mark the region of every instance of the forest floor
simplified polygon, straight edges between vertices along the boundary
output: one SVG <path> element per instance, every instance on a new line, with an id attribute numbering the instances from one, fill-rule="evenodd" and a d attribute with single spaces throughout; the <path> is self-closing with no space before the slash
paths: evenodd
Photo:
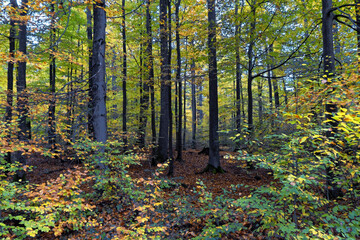
<path id="1" fill-rule="evenodd" d="M 211 172 L 199 173 L 207 167 L 208 160 L 208 156 L 204 154 L 199 154 L 199 150 L 189 150 L 183 151 L 183 162 L 174 161 L 174 176 L 168 177 L 163 173 L 164 178 L 171 179 L 178 183 L 177 187 L 178 192 L 183 195 L 191 195 L 196 187 L 199 180 L 203 182 L 207 189 L 214 197 L 223 194 L 225 190 L 230 190 L 231 185 L 244 184 L 237 192 L 238 196 L 230 196 L 234 199 L 249 195 L 252 189 L 256 188 L 263 185 L 268 185 L 273 179 L 265 169 L 248 169 L 244 160 L 238 160 L 238 153 L 226 151 L 221 151 L 221 167 L 226 171 L 223 173 L 215 174 Z M 105 208 L 106 202 L 96 204 L 96 208 L 98 213 L 98 217 L 102 219 L 102 223 L 97 232 L 92 236 L 85 232 L 79 231 L 71 231 L 57 238 L 53 235 L 43 234 L 41 239 L 95 239 L 95 235 L 97 239 L 111 239 L 111 237 L 107 238 L 100 237 L 100 233 L 104 236 L 107 236 L 106 232 L 111 232 L 118 226 L 126 226 L 126 220 L 134 211 L 130 206 L 126 209 L 116 210 L 114 208 L 110 216 L 107 211 L 99 210 Z M 78 169 L 86 171 L 82 164 L 70 163 L 62 163 L 58 160 L 49 160 L 42 157 L 31 158 L 28 164 L 34 166 L 33 170 L 28 173 L 27 177 L 30 183 L 40 184 L 53 181 L 61 175 L 65 173 L 70 169 Z M 130 165 L 129 173 L 133 179 L 153 179 L 156 167 L 150 166 L 149 155 L 143 154 L 140 158 L 140 165 Z M 241 230 L 220 238 L 223 239 L 263 239 L 267 238 L 263 234 L 255 233 L 249 230 Z M 203 222 L 196 226 L 196 221 L 187 226 L 187 234 L 182 235 L 184 239 L 190 239 L 196 236 L 203 226 Z M 254 229 L 251 225 L 252 223 L 243 218 L 243 224 L 250 229 Z M 87 191 L 91 191 L 91 185 L 86 185 L 83 190 Z"/>

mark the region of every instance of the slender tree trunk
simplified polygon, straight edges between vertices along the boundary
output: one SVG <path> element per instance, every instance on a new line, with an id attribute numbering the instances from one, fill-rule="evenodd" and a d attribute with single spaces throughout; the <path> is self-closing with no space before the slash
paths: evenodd
<path id="1" fill-rule="evenodd" d="M 196 118 L 197 120 L 196 111 L 197 113 L 196 106 L 196 93 L 195 74 L 195 62 L 193 58 L 191 66 L 191 96 L 192 102 L 191 100 L 192 116 L 192 141 L 191 145 L 193 149 L 196 149 Z"/>
<path id="2" fill-rule="evenodd" d="M 198 118 L 197 120 L 197 124 L 200 130 L 201 133 L 201 126 L 204 114 L 202 109 L 203 103 L 203 93 L 202 95 L 203 87 L 202 82 L 199 82 L 198 85 L 198 103 L 197 114 Z"/>
<path id="3" fill-rule="evenodd" d="M 285 107 L 287 110 L 288 106 L 288 92 L 287 92 L 285 79 L 283 77 L 282 81 L 284 94 Z"/>
<path id="4" fill-rule="evenodd" d="M 208 24 L 209 22 L 208 31 L 209 67 L 209 159 L 208 166 L 215 169 L 220 172 L 221 168 L 220 163 L 219 148 L 218 123 L 218 103 L 217 80 L 217 68 L 216 45 L 216 23 L 215 4 L 215 0 L 208 0 Z"/>
<path id="5" fill-rule="evenodd" d="M 263 109 L 262 92 L 262 80 L 263 79 L 259 78 L 258 83 L 258 109 L 259 125 L 261 129 L 263 122 Z"/>
<path id="6" fill-rule="evenodd" d="M 169 109 L 169 101 L 170 103 L 169 94 L 169 78 L 168 53 L 168 49 L 167 16 L 167 6 L 168 8 L 167 0 L 160 0 L 160 45 L 161 59 L 160 63 L 161 67 L 161 74 L 160 78 L 161 84 L 161 105 L 160 124 L 158 145 L 158 149 L 156 158 L 156 162 L 165 162 L 168 158 L 168 150 L 169 142 L 168 144 L 169 136 L 169 120 L 170 116 Z"/>
<path id="7" fill-rule="evenodd" d="M 275 108 L 277 112 L 280 106 L 280 102 L 279 91 L 278 82 L 275 74 L 273 70 L 272 73 L 272 83 L 274 91 L 274 94 Z M 273 51 L 273 47 L 272 43 L 269 47 L 269 52 L 272 53 Z M 270 67 L 271 68 L 272 68 L 271 64 Z"/>
<path id="8" fill-rule="evenodd" d="M 168 78 L 169 84 L 168 82 L 169 94 L 169 157 L 172 161 L 173 159 L 173 122 L 172 103 L 172 89 L 171 84 L 172 86 L 171 79 L 171 70 L 172 40 L 172 31 L 171 24 L 172 26 L 171 16 L 172 18 L 171 9 L 171 0 L 168 0 L 168 48 L 169 46 L 168 55 L 168 70 L 169 74 Z M 172 162 L 170 163 L 173 165 Z M 169 174 L 172 175 L 172 173 Z"/>
<path id="9" fill-rule="evenodd" d="M 12 114 L 13 102 L 13 96 L 14 74 L 14 62 L 12 59 L 14 57 L 15 47 L 16 30 L 15 23 L 16 22 L 14 18 L 13 13 L 11 13 L 10 16 L 10 23 L 9 44 L 9 55 L 11 59 L 10 60 L 8 63 L 7 76 L 7 103 L 5 115 L 5 120 L 7 124 L 11 123 L 13 112 Z M 18 5 L 16 1 L 17 0 L 10 0 L 10 4 L 13 9 L 18 9 Z M 6 160 L 9 164 L 11 161 L 11 152 L 8 152 L 6 156 Z M 11 133 L 8 136 L 9 142 L 11 138 Z"/>
<path id="10" fill-rule="evenodd" d="M 17 88 L 17 108 L 19 116 L 18 125 L 19 125 L 18 138 L 22 144 L 26 144 L 30 138 L 30 123 L 28 111 L 28 96 L 26 82 L 26 74 L 27 60 L 28 59 L 24 58 L 19 61 L 18 65 Z M 21 12 L 20 14 L 21 20 L 19 20 L 19 51 L 25 58 L 27 55 L 27 20 L 25 19 L 28 12 L 28 0 L 21 0 Z M 25 155 L 23 151 L 18 151 L 17 154 L 16 161 L 23 165 L 26 165 L 27 160 Z M 15 180 L 26 180 L 25 171 L 21 170 L 16 172 Z"/>
<path id="11" fill-rule="evenodd" d="M 152 47 L 151 43 L 152 39 L 150 39 L 147 33 L 146 38 L 146 47 L 144 57 L 144 68 L 145 76 L 144 80 L 141 85 L 140 89 L 142 89 L 140 105 L 140 140 L 139 144 L 141 148 L 145 147 L 146 126 L 147 124 L 148 115 L 149 103 L 149 84 L 152 80 L 153 77 L 151 76 L 152 72 L 152 60 L 150 59 L 152 54 Z M 148 25 L 151 23 L 146 22 L 146 27 L 148 30 Z M 141 66 L 143 67 L 142 63 Z"/>
<path id="12" fill-rule="evenodd" d="M 254 35 L 256 20 L 256 9 L 254 5 L 252 5 L 251 8 L 252 18 L 250 26 L 250 41 L 248 51 L 247 53 L 248 57 L 248 84 L 247 88 L 248 96 L 248 128 L 250 135 L 250 139 L 253 135 L 253 130 L 254 132 L 253 125 L 253 97 L 252 88 L 253 76 L 252 74 L 254 66 L 253 51 L 253 50 L 255 43 Z"/>
<path id="13" fill-rule="evenodd" d="M 146 0 L 146 48 L 145 52 L 146 58 L 145 63 L 146 77 L 145 84 L 147 84 L 150 91 L 150 98 L 151 118 L 151 122 L 152 140 L 152 144 L 155 144 L 156 140 L 156 133 L 155 110 L 155 106 L 154 83 L 154 70 L 153 61 L 152 32 L 151 18 L 150 7 L 151 0 Z M 144 91 L 146 95 L 146 86 L 145 87 L 144 85 L 145 89 Z M 147 106 L 149 104 L 143 103 Z M 146 102 L 146 97 L 144 101 Z"/>
<path id="14" fill-rule="evenodd" d="M 123 50 L 123 66 L 122 70 L 123 78 L 122 85 L 123 89 L 123 109 L 122 120 L 123 124 L 122 129 L 124 135 L 125 135 L 123 139 L 124 140 L 125 148 L 126 148 L 127 143 L 127 139 L 126 135 L 127 133 L 127 91 L 126 87 L 127 77 L 127 50 L 126 46 L 127 42 L 126 35 L 125 14 L 125 0 L 122 0 L 122 30 Z"/>
<path id="15" fill-rule="evenodd" d="M 240 101 L 242 84 L 241 79 L 242 71 L 241 73 L 240 62 L 240 23 L 237 21 L 235 28 L 235 51 L 236 57 L 235 55 L 236 74 L 236 78 L 235 82 L 236 88 L 236 117 L 236 129 L 237 133 L 241 133 L 241 121 L 242 123 L 241 112 Z M 237 1 L 235 7 L 235 15 L 238 19 L 239 4 L 239 1 Z"/>
<path id="16" fill-rule="evenodd" d="M 88 59 L 89 69 L 89 90 L 88 94 L 90 99 L 88 105 L 88 132 L 90 139 L 93 139 L 94 137 L 93 115 L 93 111 L 94 111 L 92 104 L 92 100 L 94 97 L 92 92 L 93 88 L 94 74 L 92 70 L 92 56 L 93 48 L 92 43 L 93 39 L 92 24 L 92 19 L 91 6 L 86 7 L 87 23 L 87 33 L 88 47 L 89 55 Z"/>
<path id="17" fill-rule="evenodd" d="M 98 0 L 94 5 L 94 17 L 93 48 L 92 61 L 93 83 L 93 90 L 92 88 L 93 95 L 92 104 L 94 111 L 93 119 L 94 133 L 94 140 L 100 143 L 105 144 L 107 140 L 107 122 L 106 99 L 106 89 L 105 78 L 106 74 L 105 61 L 105 48 L 106 44 L 105 39 L 106 19 L 105 4 L 105 0 Z M 101 169 L 105 168 L 104 164 L 101 163 L 100 158 L 98 164 Z M 104 152 L 106 148 L 102 147 L 99 150 L 99 152 Z"/>
<path id="18" fill-rule="evenodd" d="M 55 88 L 56 78 L 56 62 L 54 54 L 55 48 L 56 35 L 55 20 L 55 8 L 54 3 L 51 3 L 50 6 L 51 21 L 50 36 L 50 56 L 49 77 L 50 91 L 51 97 L 50 97 L 48 113 L 49 117 L 48 122 L 49 126 L 48 132 L 49 144 L 51 148 L 52 151 L 54 151 L 56 146 L 56 138 L 55 113 L 56 107 L 55 96 L 56 86 Z"/>
<path id="19" fill-rule="evenodd" d="M 183 103 L 184 101 L 183 108 L 184 121 L 183 134 L 183 150 L 186 150 L 186 136 L 187 126 L 186 128 L 187 123 L 186 106 L 186 88 L 187 70 L 188 64 L 186 60 L 186 62 L 184 72 L 184 82 L 183 99 Z"/>
<path id="20" fill-rule="evenodd" d="M 179 32 L 180 26 L 179 15 L 179 11 L 181 0 L 177 0 L 175 4 L 176 10 L 175 9 L 176 21 L 176 42 L 177 60 L 176 77 L 176 81 L 178 85 L 177 89 L 178 94 L 177 99 L 178 97 L 178 114 L 177 119 L 176 142 L 177 156 L 176 160 L 181 161 L 182 161 L 182 134 L 181 136 L 182 130 L 182 91 L 181 70 L 181 61 L 180 40 L 180 36 Z"/>

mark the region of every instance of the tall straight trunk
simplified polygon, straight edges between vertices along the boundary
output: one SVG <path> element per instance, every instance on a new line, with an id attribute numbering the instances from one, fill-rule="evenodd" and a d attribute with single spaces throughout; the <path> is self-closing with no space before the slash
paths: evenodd
<path id="1" fill-rule="evenodd" d="M 261 127 L 263 123 L 263 109 L 262 92 L 262 83 L 261 78 L 259 78 L 258 83 L 258 112 L 259 122 L 259 126 Z"/>
<path id="2" fill-rule="evenodd" d="M 202 83 L 201 81 L 198 85 L 198 108 L 199 106 L 198 110 L 197 108 L 198 120 L 197 124 L 200 128 L 201 126 L 204 115 L 204 113 L 202 109 L 203 103 L 203 93 L 202 95 L 203 87 Z"/>
<path id="3" fill-rule="evenodd" d="M 192 117 L 192 141 L 191 145 L 193 149 L 196 149 L 196 121 L 197 117 L 196 114 L 197 110 L 196 109 L 196 93 L 195 74 L 195 62 L 193 58 L 191 65 L 191 99 Z"/>
<path id="4" fill-rule="evenodd" d="M 184 82 L 183 99 L 183 103 L 184 101 L 183 108 L 184 121 L 183 134 L 183 150 L 186 150 L 186 136 L 187 126 L 186 128 L 187 123 L 186 106 L 186 87 L 187 71 L 188 65 L 187 60 L 185 65 L 184 72 Z"/>
<path id="5" fill-rule="evenodd" d="M 26 82 L 26 68 L 27 66 L 26 59 L 21 59 L 18 64 L 17 89 L 17 108 L 19 116 L 18 125 L 19 126 L 18 137 L 19 141 L 23 144 L 26 144 L 30 138 L 30 122 L 28 112 L 28 98 Z M 28 0 L 22 0 L 21 3 L 21 13 L 20 11 L 21 20 L 19 20 L 19 51 L 23 56 L 27 56 L 27 21 L 25 18 L 28 12 Z M 27 160 L 25 155 L 23 151 L 18 151 L 16 159 L 20 164 L 25 165 Z M 20 170 L 16 173 L 15 180 L 25 180 L 25 171 Z"/>
<path id="6" fill-rule="evenodd" d="M 172 26 L 171 19 L 172 16 L 171 11 L 171 0 L 168 0 L 168 48 L 169 46 L 168 55 L 168 70 L 169 74 L 168 78 L 169 84 L 168 82 L 169 93 L 168 91 L 169 97 L 169 158 L 173 160 L 173 121 L 172 106 L 171 77 L 171 65 L 172 45 L 172 33 L 171 24 Z M 171 172 L 170 175 L 172 174 Z"/>
<path id="7" fill-rule="evenodd" d="M 176 81 L 178 85 L 177 89 L 178 94 L 177 99 L 178 97 L 178 108 L 177 112 L 178 112 L 177 120 L 176 141 L 177 156 L 176 160 L 181 161 L 182 159 L 182 135 L 181 137 L 182 129 L 182 91 L 181 70 L 181 59 L 180 40 L 180 36 L 179 32 L 180 26 L 179 15 L 179 11 L 181 0 L 177 0 L 175 4 L 176 10 L 175 8 L 176 22 L 176 42 L 177 60 L 176 77 Z"/>
<path id="8" fill-rule="evenodd" d="M 287 92 L 285 79 L 283 77 L 282 82 L 284 94 L 284 97 L 285 107 L 287 110 L 288 104 L 288 92 Z"/>
<path id="9" fill-rule="evenodd" d="M 326 81 L 326 85 L 330 85 L 333 80 L 335 80 L 335 58 L 334 54 L 333 33 L 333 14 L 330 10 L 332 7 L 332 0 L 322 0 L 322 17 L 323 53 L 323 63 L 324 77 Z M 339 122 L 332 117 L 337 113 L 338 109 L 337 104 L 330 101 L 325 104 L 325 112 L 326 125 L 325 127 L 329 129 L 326 133 L 326 137 L 328 137 L 331 142 L 335 141 L 334 138 L 336 137 L 337 127 Z M 335 198 L 339 196 L 341 192 L 339 188 L 336 183 L 336 175 L 333 170 L 334 167 L 328 165 L 326 171 L 327 169 L 327 183 L 332 189 L 327 188 L 327 192 L 330 198 Z M 338 167 L 338 161 L 335 159 L 331 159 L 335 168 Z"/>
<path id="10" fill-rule="evenodd" d="M 92 90 L 93 94 L 92 105 L 94 110 L 93 115 L 94 136 L 94 140 L 100 143 L 105 144 L 107 140 L 107 122 L 106 99 L 106 89 L 105 78 L 106 74 L 105 61 L 105 48 L 106 44 L 105 39 L 106 19 L 105 4 L 105 0 L 99 0 L 93 5 L 94 11 L 93 52 L 92 57 L 92 72 L 94 73 L 93 78 L 93 88 Z M 101 169 L 105 169 L 105 165 L 98 158 L 98 165 Z M 99 150 L 99 152 L 104 152 L 106 148 L 102 147 Z"/>
<path id="11" fill-rule="evenodd" d="M 274 96 L 275 106 L 276 112 L 279 109 L 280 105 L 280 100 L 279 91 L 278 82 L 275 74 L 273 70 L 272 73 L 272 83 L 274 92 Z M 269 49 L 270 55 L 273 51 L 273 47 L 272 43 L 269 47 Z M 270 67 L 271 68 L 272 68 L 271 64 Z"/>
<path id="12" fill-rule="evenodd" d="M 242 86 L 241 76 L 242 74 L 240 66 L 240 23 L 237 21 L 235 28 L 235 51 L 236 57 L 235 55 L 236 75 L 235 85 L 236 89 L 236 117 L 235 116 L 236 122 L 236 129 L 237 133 L 241 133 L 241 121 L 242 123 L 241 112 L 240 101 Z M 239 5 L 239 1 L 236 1 L 235 10 L 235 16 L 238 17 Z"/>
<path id="13" fill-rule="evenodd" d="M 146 124 L 144 128 L 144 124 L 143 126 L 144 121 L 148 120 L 144 118 L 145 113 L 144 104 L 144 90 L 143 92 L 144 84 L 144 50 L 143 37 L 143 33 L 144 32 L 140 31 L 140 38 L 139 61 L 139 122 L 138 141 L 139 147 L 142 148 L 145 146 L 145 132 Z"/>
<path id="14" fill-rule="evenodd" d="M 127 141 L 126 135 L 127 131 L 127 91 L 126 87 L 127 77 L 127 59 L 126 34 L 125 15 L 125 0 L 122 0 L 122 30 L 123 50 L 123 65 L 122 69 L 123 79 L 122 83 L 123 97 L 123 109 L 122 120 L 123 124 L 122 129 L 124 135 L 125 133 L 124 141 L 125 147 L 126 149 Z"/>
<path id="15" fill-rule="evenodd" d="M 248 51 L 247 53 L 248 57 L 248 83 L 247 87 L 248 99 L 248 128 L 250 135 L 250 137 L 252 137 L 254 129 L 253 128 L 253 95 L 252 90 L 253 74 L 254 63 L 253 50 L 255 43 L 254 34 L 256 22 L 256 9 L 254 5 L 251 5 L 251 9 L 252 17 L 250 27 L 250 41 Z"/>
<path id="16" fill-rule="evenodd" d="M 216 21 L 215 4 L 215 0 L 207 0 L 208 8 L 208 31 L 209 67 L 209 159 L 208 166 L 215 169 L 220 170 L 219 142 L 218 129 L 218 103 L 217 80 L 217 67 L 216 44 Z"/>
<path id="17" fill-rule="evenodd" d="M 89 97 L 88 110 L 88 132 L 90 139 L 93 139 L 94 137 L 93 115 L 93 111 L 92 100 L 94 98 L 92 90 L 93 90 L 93 86 L 94 76 L 92 69 L 92 55 L 93 47 L 92 43 L 93 39 L 92 22 L 92 19 L 91 6 L 87 6 L 86 10 L 87 20 L 87 33 L 88 49 L 89 57 L 88 55 L 89 75 L 89 89 L 88 93 Z"/>
<path id="18" fill-rule="evenodd" d="M 146 36 L 146 48 L 144 54 L 144 68 L 142 64 L 141 65 L 141 66 L 144 72 L 144 79 L 141 84 L 140 89 L 142 89 L 140 105 L 140 139 L 139 144 L 141 148 L 145 147 L 146 126 L 147 124 L 149 104 L 149 85 L 152 80 L 153 76 L 152 77 L 153 72 L 152 68 L 152 61 L 151 57 L 152 53 L 152 46 L 151 42 L 152 40 L 153 39 L 149 38 L 148 31 L 150 24 L 147 19 L 146 24 L 147 33 Z M 148 9 L 148 4 L 147 7 Z"/>
<path id="19" fill-rule="evenodd" d="M 160 123 L 159 132 L 158 149 L 156 158 L 156 162 L 165 162 L 168 158 L 168 150 L 169 142 L 168 144 L 169 136 L 169 121 L 170 117 L 169 108 L 169 101 L 170 103 L 169 94 L 170 89 L 169 86 L 169 75 L 170 77 L 168 62 L 168 39 L 167 14 L 168 0 L 160 0 L 160 49 L 161 59 L 160 57 L 161 74 L 160 78 L 161 84 L 161 104 Z"/>
<path id="20" fill-rule="evenodd" d="M 274 119 L 272 114 L 273 112 L 273 90 L 271 74 L 270 68 L 271 68 L 269 63 L 267 66 L 267 67 L 269 71 L 267 73 L 267 79 L 269 94 L 268 92 L 269 100 L 269 105 L 270 111 L 269 111 L 271 115 L 270 116 L 270 120 L 271 128 L 275 127 L 274 126 Z"/>
<path id="21" fill-rule="evenodd" d="M 11 13 L 10 20 L 9 44 L 9 55 L 11 59 L 8 63 L 7 76 L 7 103 L 5 115 L 5 120 L 7 124 L 10 124 L 12 118 L 13 112 L 12 114 L 13 102 L 13 96 L 14 74 L 14 61 L 12 61 L 13 56 L 14 58 L 15 46 L 16 31 L 15 22 L 16 22 L 14 18 L 13 13 Z M 18 5 L 16 1 L 17 0 L 11 0 L 10 3 L 12 9 L 18 9 Z M 9 152 L 6 156 L 6 160 L 9 164 L 11 161 L 11 152 Z M 8 137 L 10 141 L 11 136 L 10 133 Z"/>
<path id="22" fill-rule="evenodd" d="M 55 148 L 56 138 L 55 115 L 56 106 L 55 103 L 55 94 L 56 72 L 56 62 L 54 53 L 55 49 L 56 34 L 55 21 L 55 8 L 54 3 L 51 3 L 50 6 L 51 21 L 50 36 L 50 58 L 49 75 L 50 93 L 51 95 L 49 103 L 48 113 L 49 117 L 48 122 L 48 137 L 50 147 L 54 152 Z"/>

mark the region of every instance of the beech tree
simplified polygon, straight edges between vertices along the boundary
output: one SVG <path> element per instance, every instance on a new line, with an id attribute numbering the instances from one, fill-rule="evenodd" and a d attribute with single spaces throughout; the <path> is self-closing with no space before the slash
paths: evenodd
<path id="1" fill-rule="evenodd" d="M 92 123 L 94 127 L 94 140 L 100 143 L 105 144 L 107 140 L 107 122 L 106 99 L 105 69 L 105 39 L 106 19 L 105 4 L 105 0 L 95 2 L 93 9 L 94 13 L 93 36 L 92 69 L 91 70 L 93 81 L 93 85 L 91 90 L 93 97 L 92 101 L 93 113 Z M 104 168 L 103 164 L 99 162 L 99 167 Z M 101 147 L 100 151 L 104 151 L 104 147 Z"/>
<path id="2" fill-rule="evenodd" d="M 215 0 L 208 0 L 207 4 L 208 10 L 208 24 L 209 22 L 208 31 L 209 67 L 209 157 L 208 168 L 217 171 L 222 171 L 220 164 L 219 147 L 218 124 L 218 103 L 217 80 L 217 70 L 216 47 L 216 21 L 215 4 Z"/>

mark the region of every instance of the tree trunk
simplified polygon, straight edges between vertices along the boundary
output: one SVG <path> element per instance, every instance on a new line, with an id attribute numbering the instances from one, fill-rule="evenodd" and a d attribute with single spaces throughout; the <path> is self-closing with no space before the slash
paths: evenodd
<path id="1" fill-rule="evenodd" d="M 150 0 L 147 0 L 146 5 L 146 46 L 144 60 L 145 79 L 143 82 L 143 92 L 141 106 L 141 110 L 144 114 L 140 116 L 140 135 L 141 133 L 140 147 L 144 147 L 145 145 L 146 128 L 147 122 L 147 115 L 149 103 L 149 90 L 153 82 L 153 69 L 152 46 L 152 38 L 151 25 L 150 4 Z M 152 122 L 156 120 L 151 118 L 151 124 L 154 124 L 154 128 L 156 124 Z M 156 131 L 154 129 L 153 133 Z M 154 137 L 153 140 L 154 142 Z"/>
<path id="2" fill-rule="evenodd" d="M 18 124 L 19 128 L 18 134 L 18 138 L 21 143 L 26 145 L 26 144 L 30 138 L 30 122 L 28 114 L 28 98 L 26 82 L 26 73 L 27 59 L 26 58 L 19 60 L 18 66 L 17 87 L 17 108 L 19 116 Z M 19 21 L 19 51 L 24 57 L 27 56 L 27 20 L 25 19 L 28 12 L 28 0 L 21 0 L 21 10 L 20 14 L 21 18 Z M 26 165 L 26 156 L 23 151 L 18 151 L 17 154 L 16 161 L 23 165 Z M 20 180 L 24 181 L 26 177 L 24 172 L 26 171 L 20 170 L 16 172 L 15 180 Z"/>
<path id="3" fill-rule="evenodd" d="M 356 16 L 356 24 L 357 46 L 357 57 L 358 71 L 360 71 L 360 0 L 355 0 L 355 4 L 356 4 L 355 8 Z"/>
<path id="4" fill-rule="evenodd" d="M 126 138 L 127 130 L 127 91 L 126 87 L 127 77 L 127 60 L 126 35 L 125 14 L 125 0 L 122 0 L 122 30 L 123 50 L 123 66 L 122 70 L 123 78 L 122 85 L 123 89 L 123 109 L 122 120 L 123 124 L 122 129 L 124 135 L 124 139 L 123 137 L 125 147 L 126 149 L 127 143 L 127 136 Z"/>
<path id="5" fill-rule="evenodd" d="M 180 27 L 179 16 L 179 11 L 181 0 L 177 0 L 175 4 L 176 10 L 175 9 L 176 21 L 176 42 L 177 60 L 176 77 L 176 81 L 178 85 L 177 89 L 178 94 L 177 99 L 178 97 L 178 108 L 177 112 L 178 112 L 177 120 L 176 141 L 177 156 L 176 160 L 181 161 L 182 159 L 182 135 L 181 137 L 182 129 L 182 91 L 181 70 L 181 61 L 180 40 L 180 36 L 179 31 Z"/>
<path id="6" fill-rule="evenodd" d="M 183 108 L 184 121 L 183 138 L 183 150 L 186 150 L 186 136 L 187 126 L 186 128 L 187 123 L 186 106 L 186 86 L 187 72 L 188 64 L 186 60 L 186 62 L 184 72 L 184 82 L 183 99 L 183 103 L 184 101 Z"/>
<path id="7" fill-rule="evenodd" d="M 272 84 L 273 86 L 274 94 L 275 108 L 276 112 L 280 106 L 280 102 L 279 91 L 278 82 L 275 75 L 274 71 L 271 71 Z M 274 45 L 270 44 L 269 49 L 270 56 L 271 54 L 272 52 L 273 54 L 273 46 Z M 271 68 L 274 66 L 270 65 L 270 69 Z M 269 73 L 270 75 L 270 70 Z"/>
<path id="8" fill-rule="evenodd" d="M 191 145 L 193 149 L 196 149 L 196 109 L 196 93 L 195 74 L 195 62 L 196 61 L 192 60 L 191 67 L 191 99 L 192 99 L 191 103 L 192 113 L 192 141 Z"/>
<path id="9" fill-rule="evenodd" d="M 161 69 L 161 74 L 160 78 L 161 84 L 161 104 L 160 125 L 159 132 L 158 149 L 155 163 L 160 162 L 165 162 L 168 158 L 168 152 L 169 120 L 170 116 L 169 109 L 169 77 L 168 54 L 168 50 L 167 19 L 167 0 L 160 0 L 160 47 L 161 57 L 160 61 Z"/>
<path id="10" fill-rule="evenodd" d="M 13 96 L 14 74 L 14 62 L 12 59 L 14 57 L 15 47 L 16 30 L 15 23 L 16 21 L 14 17 L 12 12 L 10 15 L 10 22 L 9 43 L 9 55 L 11 59 L 10 60 L 8 63 L 7 76 L 7 103 L 5 115 L 5 120 L 7 124 L 10 124 L 12 118 L 13 112 L 12 114 L 13 102 Z M 18 9 L 18 5 L 16 1 L 17 0 L 11 0 L 10 3 L 12 8 L 14 9 Z M 11 152 L 8 152 L 6 156 L 6 160 L 9 164 L 11 161 Z M 11 133 L 8 136 L 9 142 L 11 138 Z"/>
<path id="11" fill-rule="evenodd" d="M 50 56 L 49 77 L 50 91 L 51 97 L 50 97 L 48 113 L 49 117 L 48 122 L 49 126 L 48 127 L 48 137 L 50 147 L 52 151 L 55 151 L 56 143 L 55 110 L 56 110 L 55 99 L 55 93 L 56 87 L 55 89 L 56 77 L 56 62 L 54 54 L 55 48 L 56 35 L 55 20 L 55 8 L 54 3 L 51 3 L 50 6 L 51 21 L 50 26 L 51 24 L 50 31 Z"/>
<path id="12" fill-rule="evenodd" d="M 335 76 L 335 61 L 333 41 L 333 14 L 330 10 L 332 7 L 332 0 L 322 0 L 322 16 L 323 52 L 323 59 L 324 77 L 327 85 L 330 85 Z M 325 105 L 326 128 L 329 129 L 326 133 L 326 137 L 329 138 L 329 141 L 334 141 L 335 135 L 337 128 L 339 122 L 332 118 L 337 112 L 338 109 L 336 103 L 331 102 L 327 102 Z M 333 167 L 327 165 L 327 184 L 332 188 L 327 190 L 329 197 L 333 199 L 338 197 L 341 193 L 341 190 L 337 186 L 335 179 L 336 178 Z M 330 159 L 334 161 L 335 168 L 338 167 L 338 161 L 335 159 Z"/>
<path id="13" fill-rule="evenodd" d="M 250 30 L 250 41 L 248 51 L 247 53 L 248 57 L 248 84 L 247 88 L 248 96 L 248 128 L 250 136 L 250 139 L 253 135 L 253 130 L 254 132 L 253 125 L 253 100 L 252 85 L 253 77 L 252 73 L 254 67 L 253 50 L 255 43 L 254 35 L 256 20 L 256 11 L 255 7 L 251 4 L 252 21 L 251 19 Z"/>
<path id="14" fill-rule="evenodd" d="M 154 72 L 153 59 L 152 34 L 152 30 L 151 19 L 150 6 L 151 0 L 147 0 L 146 3 L 146 32 L 147 36 L 146 57 L 146 62 L 147 80 L 146 79 L 148 86 L 149 84 L 150 92 L 150 98 L 151 118 L 151 122 L 152 140 L 152 144 L 155 144 L 156 140 L 156 132 L 155 111 L 155 105 L 154 84 Z"/>
<path id="15" fill-rule="evenodd" d="M 168 49 L 169 47 L 168 54 L 168 75 L 169 73 L 168 80 L 168 84 L 169 92 L 168 90 L 169 98 L 169 147 L 169 151 L 168 155 L 171 160 L 173 159 L 173 123 L 172 102 L 172 91 L 171 87 L 172 83 L 171 82 L 171 69 L 172 41 L 171 16 L 172 18 L 171 9 L 171 2 L 172 1 L 168 0 Z M 172 174 L 171 172 L 170 175 Z"/>
<path id="16" fill-rule="evenodd" d="M 235 28 L 235 51 L 236 57 L 235 55 L 236 74 L 236 78 L 235 82 L 236 88 L 236 117 L 235 116 L 236 122 L 236 129 L 237 133 L 241 133 L 241 121 L 242 123 L 241 113 L 240 100 L 242 87 L 241 76 L 242 74 L 240 66 L 240 23 L 237 21 Z M 237 0 L 235 7 L 235 15 L 238 19 L 239 3 Z"/>
<path id="17" fill-rule="evenodd" d="M 215 169 L 219 172 L 221 169 L 220 163 L 219 148 L 218 123 L 218 103 L 217 80 L 217 69 L 216 46 L 216 23 L 215 4 L 215 0 L 208 0 L 208 21 L 209 25 L 208 27 L 208 31 L 209 67 L 209 159 L 208 166 Z"/>
<path id="18" fill-rule="evenodd" d="M 93 139 L 94 137 L 93 115 L 93 111 L 94 111 L 92 104 L 92 99 L 94 98 L 92 90 L 93 88 L 94 74 L 92 71 L 92 56 L 93 48 L 92 43 L 93 39 L 92 24 L 92 16 L 90 7 L 89 5 L 86 9 L 87 21 L 87 38 L 88 42 L 89 60 L 88 58 L 89 66 L 89 90 L 88 94 L 90 99 L 88 105 L 88 132 L 90 139 Z"/>
<path id="19" fill-rule="evenodd" d="M 263 79 L 259 78 L 258 83 L 258 112 L 259 122 L 259 126 L 261 129 L 263 122 L 263 109 L 262 92 L 262 80 Z"/>
<path id="20" fill-rule="evenodd" d="M 93 85 L 92 91 L 93 93 L 92 105 L 94 110 L 93 113 L 94 139 L 95 141 L 100 143 L 105 144 L 107 140 L 107 122 L 106 99 L 106 89 L 105 78 L 106 74 L 105 61 L 105 35 L 106 23 L 105 0 L 98 0 L 94 5 L 94 15 L 93 48 L 92 61 Z M 106 167 L 99 160 L 98 165 L 102 170 Z M 102 147 L 99 150 L 99 152 L 104 152 L 106 148 Z"/>

